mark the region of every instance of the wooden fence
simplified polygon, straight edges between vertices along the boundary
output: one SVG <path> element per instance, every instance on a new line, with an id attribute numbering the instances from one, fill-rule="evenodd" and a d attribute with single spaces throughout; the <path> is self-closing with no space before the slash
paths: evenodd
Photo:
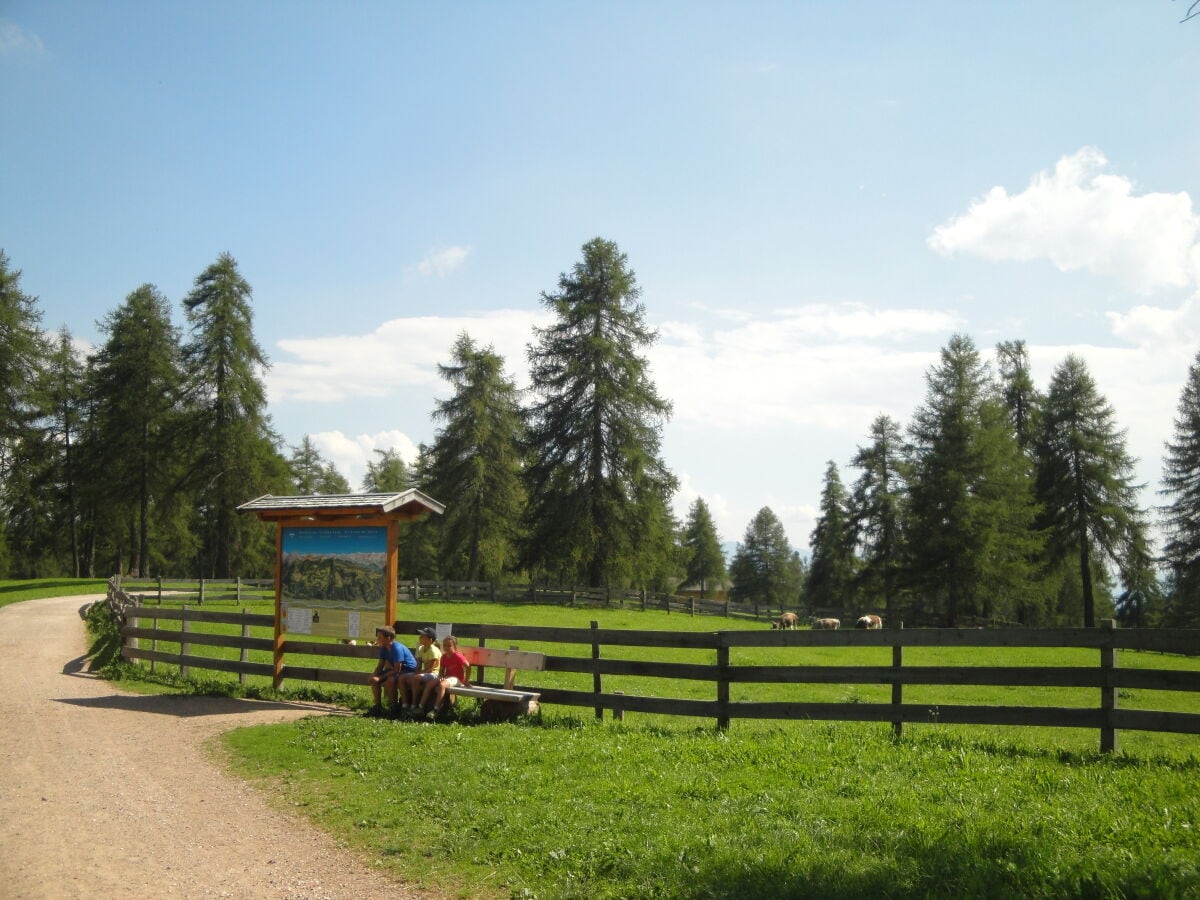
<path id="1" fill-rule="evenodd" d="M 723 729 L 734 719 L 784 719 L 887 722 L 899 737 L 905 723 L 1072 727 L 1099 730 L 1101 750 L 1116 750 L 1121 729 L 1200 735 L 1200 713 L 1120 708 L 1118 700 L 1121 689 L 1200 693 L 1200 670 L 1118 668 L 1118 652 L 1123 649 L 1200 656 L 1200 630 L 1120 630 L 1109 619 L 1101 629 L 906 629 L 875 631 L 736 631 L 690 632 L 627 630 L 549 627 L 484 624 L 453 624 L 457 637 L 485 646 L 490 642 L 548 645 L 545 673 L 572 673 L 591 676 L 591 690 L 568 689 L 545 684 L 520 684 L 540 691 L 543 703 L 593 709 L 599 719 L 605 710 L 712 718 Z M 195 667 L 270 678 L 277 673 L 275 662 L 250 662 L 249 652 L 279 653 L 282 679 L 357 686 L 365 683 L 366 671 L 342 668 L 348 659 L 374 660 L 376 648 L 307 640 L 284 640 L 278 650 L 272 637 L 251 637 L 251 628 L 274 629 L 273 615 L 127 605 L 122 629 L 124 658 L 179 665 L 184 673 Z M 906 686 L 942 685 L 1099 688 L 1099 705 L 1092 707 L 1011 706 L 905 703 Z M 1035 648 L 1084 648 L 1098 651 L 1097 666 L 916 666 L 904 664 L 904 650 L 912 647 Z M 757 648 L 843 647 L 891 648 L 890 666 L 755 665 L 731 663 L 731 652 Z M 890 703 L 730 700 L 730 686 L 758 684 L 891 685 Z M 604 689 L 606 676 L 634 676 L 708 683 L 708 699 L 637 696 Z M 652 659 L 607 658 L 606 649 L 621 648 L 708 650 L 706 662 L 669 662 Z M 240 626 L 240 634 L 196 633 L 191 627 L 194 622 Z M 219 659 L 196 652 L 205 646 L 238 649 L 239 659 Z M 413 632 L 428 621 L 400 621 L 400 633 Z M 318 657 L 317 665 L 291 665 L 287 657 Z M 159 643 L 179 644 L 177 652 L 159 649 Z M 476 682 L 491 685 L 485 673 L 477 673 Z M 561 655 L 576 646 L 581 655 Z"/>

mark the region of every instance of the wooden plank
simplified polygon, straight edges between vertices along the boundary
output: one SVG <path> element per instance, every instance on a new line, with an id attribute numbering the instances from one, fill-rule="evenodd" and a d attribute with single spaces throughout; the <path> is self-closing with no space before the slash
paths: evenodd
<path id="1" fill-rule="evenodd" d="M 1145 710 L 1117 709 L 1112 712 L 1114 727 L 1123 730 L 1136 730 L 1200 735 L 1200 714 Z"/>
<path id="2" fill-rule="evenodd" d="M 1110 644 L 1113 632 L 1081 628 L 1023 629 L 887 629 L 872 631 L 849 628 L 831 631 L 796 630 L 733 631 L 724 633 L 731 647 L 792 647 L 875 646 L 933 647 L 966 646 L 989 647 L 1070 647 L 1099 648 Z"/>
<path id="3" fill-rule="evenodd" d="M 488 640 L 509 640 L 522 643 L 539 642 L 591 645 L 595 636 L 602 645 L 716 649 L 717 644 L 716 632 L 684 632 L 599 629 L 594 633 L 591 628 L 565 628 L 561 627 L 455 623 L 452 627 L 453 633 L 461 639 L 476 640 L 485 628 Z M 427 620 L 399 621 L 398 634 L 434 624 Z"/>
<path id="4" fill-rule="evenodd" d="M 890 703 L 799 703 L 777 702 L 741 702 L 730 704 L 729 711 L 733 717 L 763 719 L 810 719 L 819 720 L 892 722 L 898 720 L 906 723 L 1052 726 L 1089 728 L 1100 728 L 1104 720 L 1100 710 L 1088 708 L 1036 707 L 996 707 L 953 705 L 908 704 L 897 706 Z"/>
<path id="5" fill-rule="evenodd" d="M 717 672 L 715 665 L 658 662 L 650 660 L 630 660 L 607 658 L 596 660 L 580 657 L 551 656 L 547 655 L 545 671 L 591 674 L 597 671 L 605 675 L 621 675 L 664 678 L 686 680 L 716 681 Z"/>
<path id="6" fill-rule="evenodd" d="M 1133 689 L 1180 691 L 1200 691 L 1200 671 L 1139 669 L 1117 669 L 1114 673 L 1114 681 L 1117 687 Z"/>
<path id="7" fill-rule="evenodd" d="M 281 675 L 282 679 L 292 679 L 325 683 L 332 683 L 354 685 L 366 685 L 369 673 L 311 667 L 302 667 L 283 665 Z"/>
<path id="8" fill-rule="evenodd" d="M 469 660 L 473 666 L 496 667 L 536 671 L 545 669 L 546 656 L 539 652 L 512 650 L 504 650 L 488 647 L 461 646 L 460 650 Z"/>
<path id="9" fill-rule="evenodd" d="M 129 659 L 141 659 L 169 664 L 227 672 L 271 676 L 274 668 L 268 663 L 254 663 L 200 656 L 189 654 L 168 653 L 163 651 L 146 650 L 128 648 L 122 652 L 122 656 Z"/>
<path id="10" fill-rule="evenodd" d="M 1121 649 L 1145 650 L 1195 656 L 1200 654 L 1200 629 L 1117 629 L 1114 633 L 1114 646 Z"/>
<path id="11" fill-rule="evenodd" d="M 656 697 L 646 697 L 627 694 L 621 695 L 608 694 L 598 695 L 590 691 L 575 691 L 542 687 L 540 691 L 542 704 L 551 703 L 567 706 L 592 708 L 598 705 L 606 709 L 620 708 L 627 712 L 639 712 L 671 715 L 692 716 L 711 719 L 719 716 L 720 708 L 716 700 L 692 700 Z"/>
<path id="12" fill-rule="evenodd" d="M 894 684 L 1060 687 L 1100 687 L 1102 682 L 1100 669 L 1085 667 L 959 667 L 909 666 L 901 668 L 888 666 L 739 666 L 730 669 L 730 680 L 737 683 Z"/>
<path id="13" fill-rule="evenodd" d="M 481 699 L 495 699 L 507 702 L 521 702 L 540 699 L 540 692 L 511 690 L 500 688 L 491 688 L 475 686 L 461 686 L 448 687 L 447 692 L 453 694 L 473 697 Z"/>
<path id="14" fill-rule="evenodd" d="M 156 640 L 161 642 L 178 643 L 185 642 L 192 645 L 199 645 L 270 651 L 273 647 L 273 641 L 268 638 L 244 638 L 239 635 L 226 635 L 191 632 L 186 633 L 176 630 L 167 630 L 148 628 L 133 628 L 126 625 L 121 631 L 122 636 Z"/>
<path id="15" fill-rule="evenodd" d="M 374 659 L 378 658 L 379 647 L 372 644 L 365 644 L 349 645 L 338 642 L 321 642 L 294 640 L 285 640 L 283 644 L 283 653 L 325 656 L 340 658 L 351 658 Z"/>
<path id="16" fill-rule="evenodd" d="M 185 618 L 194 622 L 237 625 L 248 624 L 261 627 L 273 628 L 275 620 L 273 615 L 263 614 L 243 614 L 239 612 L 231 612 L 189 609 L 185 611 L 177 608 L 156 606 L 150 607 L 135 607 L 127 613 L 127 617 L 150 618 L 179 621 Z"/>

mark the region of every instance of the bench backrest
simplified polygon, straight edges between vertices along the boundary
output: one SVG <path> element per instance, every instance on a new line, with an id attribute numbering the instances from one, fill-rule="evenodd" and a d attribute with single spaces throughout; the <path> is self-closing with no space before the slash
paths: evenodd
<path id="1" fill-rule="evenodd" d="M 475 669 L 483 667 L 497 667 L 505 669 L 504 687 L 512 688 L 516 670 L 540 671 L 545 669 L 546 655 L 538 652 L 515 650 L 504 650 L 488 647 L 460 646 L 459 649 Z"/>

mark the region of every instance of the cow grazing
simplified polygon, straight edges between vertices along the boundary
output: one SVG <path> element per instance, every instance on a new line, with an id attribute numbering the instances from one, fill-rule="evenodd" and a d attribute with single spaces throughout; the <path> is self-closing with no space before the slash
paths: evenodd
<path id="1" fill-rule="evenodd" d="M 836 618 L 818 618 L 813 620 L 812 627 L 813 630 L 836 630 L 840 628 L 840 620 Z"/>
<path id="2" fill-rule="evenodd" d="M 882 629 L 883 625 L 881 617 L 873 614 L 868 614 L 857 619 L 855 627 L 859 629 L 878 630 Z"/>
<path id="3" fill-rule="evenodd" d="M 771 629 L 784 629 L 793 630 L 799 628 L 799 617 L 794 613 L 787 612 L 782 614 L 779 618 L 771 623 Z"/>

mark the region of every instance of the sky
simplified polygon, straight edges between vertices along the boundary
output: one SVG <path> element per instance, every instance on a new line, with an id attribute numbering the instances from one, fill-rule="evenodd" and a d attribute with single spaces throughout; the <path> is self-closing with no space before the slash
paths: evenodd
<path id="1" fill-rule="evenodd" d="M 1161 504 L 1162 454 L 1200 340 L 1200 26 L 1178 2 L 685 2 L 197 2 L 0 0 L 0 243 L 51 332 L 65 326 L 83 346 L 103 343 L 102 320 L 145 282 L 159 287 L 185 326 L 181 303 L 205 267 L 229 251 L 252 287 L 255 333 L 271 363 L 265 377 L 273 426 L 290 447 L 307 435 L 357 488 L 375 451 L 394 447 L 410 462 L 439 427 L 430 414 L 449 389 L 436 370 L 461 332 L 501 354 L 515 383 L 528 386 L 527 347 L 548 316 L 542 301 L 594 236 L 616 241 L 636 273 L 647 322 L 659 335 L 647 353 L 655 386 L 674 408 L 662 432 L 662 457 L 680 481 L 676 513 L 703 497 L 725 543 L 741 541 L 754 514 L 770 506 L 797 547 L 807 548 L 829 460 L 849 485 L 859 474 L 849 463 L 880 413 L 907 425 L 926 396 L 926 374 L 953 333 L 968 334 L 988 358 L 999 340 L 1026 340 L 1039 388 L 1069 352 L 1082 356 L 1126 434 L 1146 508 Z"/>

